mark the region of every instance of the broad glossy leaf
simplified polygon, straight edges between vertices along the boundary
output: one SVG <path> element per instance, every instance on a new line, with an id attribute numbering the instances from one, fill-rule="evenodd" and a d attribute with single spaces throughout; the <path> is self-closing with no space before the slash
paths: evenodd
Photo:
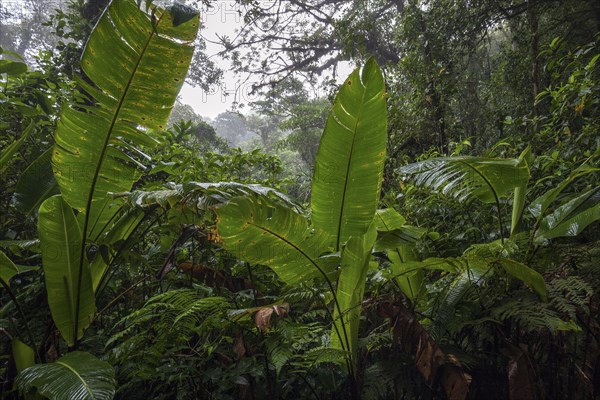
<path id="1" fill-rule="evenodd" d="M 376 211 L 374 222 L 378 231 L 387 232 L 403 227 L 406 223 L 406 219 L 402 216 L 395 210 L 392 208 L 388 208 L 384 209 L 380 209 Z"/>
<path id="2" fill-rule="evenodd" d="M 424 275 L 422 270 L 410 270 L 415 267 L 408 263 L 410 262 L 418 261 L 415 252 L 415 246 L 408 244 L 396 246 L 396 248 L 387 252 L 388 257 L 392 263 L 391 266 L 391 270 L 396 282 L 401 290 L 409 299 L 413 300 L 422 288 L 424 280 Z"/>
<path id="3" fill-rule="evenodd" d="M 88 79 L 78 81 L 95 105 L 75 104 L 63 107 L 56 134 L 52 160 L 55 175 L 65 200 L 73 207 L 85 213 L 86 236 L 95 239 L 103 232 L 106 224 L 117 210 L 107 193 L 129 191 L 139 175 L 140 159 L 146 158 L 141 146 L 155 146 L 155 141 L 146 133 L 150 130 L 164 128 L 173 104 L 184 80 L 193 52 L 192 44 L 198 29 L 198 14 L 182 23 L 180 14 L 176 26 L 170 13 L 159 8 L 150 13 L 140 10 L 135 0 L 114 0 L 103 13 L 88 41 L 80 64 Z"/>
<path id="4" fill-rule="evenodd" d="M 534 217 L 539 218 L 545 215 L 548 208 L 557 198 L 568 185 L 576 179 L 582 176 L 600 171 L 600 168 L 591 167 L 587 165 L 583 165 L 575 169 L 568 178 L 563 181 L 557 186 L 549 190 L 534 200 L 528 207 L 528 209 Z"/>
<path id="5" fill-rule="evenodd" d="M 35 365 L 24 370 L 17 378 L 16 383 L 22 393 L 36 392 L 51 400 L 109 400 L 113 398 L 115 393 L 115 377 L 114 369 L 106 362 L 101 360 L 86 352 L 77 351 L 69 353 L 53 363 Z"/>
<path id="6" fill-rule="evenodd" d="M 415 297 L 423 283 L 423 274 L 422 270 L 412 271 L 408 271 L 406 263 L 410 261 L 418 261 L 415 252 L 415 243 L 426 234 L 426 229 L 405 225 L 406 221 L 395 209 L 388 208 L 386 209 L 377 210 L 374 222 L 378 232 L 378 236 L 374 248 L 375 251 L 387 251 L 388 257 L 392 263 L 391 268 L 392 273 L 396 281 L 403 293 L 411 299 Z"/>
<path id="7" fill-rule="evenodd" d="M 68 345 L 73 346 L 76 340 L 82 337 L 84 329 L 88 327 L 92 320 L 95 310 L 95 300 L 93 292 L 89 267 L 85 259 L 81 260 L 82 234 L 78 223 L 71 207 L 64 201 L 60 195 L 56 195 L 47 199 L 39 208 L 38 231 L 41 243 L 43 267 L 48 301 L 53 320 Z"/>
<path id="8" fill-rule="evenodd" d="M 383 75 L 372 57 L 360 72 L 358 68 L 346 79 L 337 96 L 325 127 L 316 158 L 311 199 L 312 219 L 314 226 L 328 233 L 336 250 L 351 236 L 357 236 L 365 233 L 371 223 L 378 204 L 385 158 L 387 134 L 385 89 Z"/>
<path id="9" fill-rule="evenodd" d="M 260 197 L 237 197 L 225 204 L 216 208 L 218 234 L 222 240 L 225 248 L 239 258 L 254 264 L 262 264 L 270 267 L 287 284 L 296 284 L 314 278 L 323 278 L 335 270 L 335 265 L 320 256 L 327 252 L 327 237 L 323 231 L 310 229 L 304 216 L 292 210 Z"/>
<path id="10" fill-rule="evenodd" d="M 392 250 L 399 246 L 409 245 L 413 245 L 427 234 L 427 229 L 409 225 L 405 225 L 398 228 L 387 232 L 383 231 L 379 231 L 375 247 L 376 251 Z"/>
<path id="11" fill-rule="evenodd" d="M 6 284 L 10 286 L 10 279 L 19 273 L 19 270 L 13 262 L 6 256 L 4 252 L 0 251 L 0 277 Z"/>
<path id="12" fill-rule="evenodd" d="M 461 201 L 465 201 L 471 197 L 475 197 L 486 203 L 491 203 L 508 191 L 527 184 L 530 176 L 530 172 L 527 163 L 524 159 L 499 159 L 465 156 L 456 156 L 431 159 L 415 163 L 400 168 L 396 171 L 407 179 L 411 179 L 418 185 L 426 187 L 457 198 Z"/>
<path id="13" fill-rule="evenodd" d="M 508 259 L 499 259 L 498 262 L 504 269 L 509 274 L 529 286 L 545 301 L 547 301 L 547 293 L 545 283 L 542 276 L 537 272 L 524 264 Z"/>
<path id="14" fill-rule="evenodd" d="M 405 224 L 406 220 L 394 209 L 389 208 L 385 209 L 377 210 L 374 221 L 378 234 L 376 242 L 374 246 L 376 251 L 395 250 L 398 246 L 413 245 L 427 233 L 426 229 L 408 225 Z"/>
<path id="15" fill-rule="evenodd" d="M 11 349 L 13 358 L 15 362 L 16 369 L 18 373 L 22 372 L 25 369 L 35 364 L 35 355 L 33 349 L 29 346 L 19 340 L 15 338 L 12 341 Z"/>
<path id="16" fill-rule="evenodd" d="M 590 190 L 560 206 L 555 211 L 543 218 L 542 222 L 536 234 L 535 240 L 539 243 L 545 240 L 565 236 L 576 236 L 580 233 L 590 224 L 600 219 L 600 187 Z"/>
<path id="17" fill-rule="evenodd" d="M 51 148 L 45 152 L 26 168 L 20 177 L 15 190 L 14 197 L 15 206 L 18 210 L 27 215 L 36 212 L 44 200 L 53 195 L 58 194 L 58 186 L 54 178 L 50 162 L 52 155 Z"/>
<path id="18" fill-rule="evenodd" d="M 372 249 L 377 233 L 373 223 L 369 230 L 363 235 L 350 238 L 343 250 L 341 271 L 336 292 L 336 301 L 334 305 L 334 321 L 331 336 L 331 348 L 347 351 L 351 356 L 350 363 L 352 368 L 356 368 L 358 345 L 358 332 L 367 273 Z"/>

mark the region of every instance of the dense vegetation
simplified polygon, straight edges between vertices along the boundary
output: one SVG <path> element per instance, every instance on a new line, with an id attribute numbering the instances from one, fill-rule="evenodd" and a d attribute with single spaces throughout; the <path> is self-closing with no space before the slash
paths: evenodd
<path id="1" fill-rule="evenodd" d="M 238 72 L 260 75 L 249 113 L 227 112 L 207 122 L 176 99 L 185 80 L 206 89 L 222 78 L 197 35 L 201 19 L 196 9 L 176 2 L 168 6 L 130 0 L 73 1 L 41 27 L 11 22 L 0 7 L 0 202 L 0 386 L 2 399 L 274 399 L 278 398 L 355 399 L 600 399 L 600 252 L 598 228 L 600 217 L 600 9 L 596 1 L 473 1 L 437 0 L 309 1 L 237 2 L 247 21 L 235 41 L 223 37 L 224 53 Z M 332 72 L 339 60 L 353 61 L 358 67 L 338 85 L 317 76 Z M 313 96 L 307 85 L 317 85 L 326 96 Z"/>

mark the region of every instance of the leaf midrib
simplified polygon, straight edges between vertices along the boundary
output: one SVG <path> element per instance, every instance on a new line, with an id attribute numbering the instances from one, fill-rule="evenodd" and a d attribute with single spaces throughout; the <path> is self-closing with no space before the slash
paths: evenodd
<path id="1" fill-rule="evenodd" d="M 82 384 L 92 399 L 96 398 L 93 393 L 91 389 L 87 383 L 83 378 L 77 371 L 67 364 L 59 360 L 55 363 L 59 364 L 65 368 L 66 368 L 76 376 L 82 383 Z"/>
<path id="2" fill-rule="evenodd" d="M 349 177 L 354 151 L 355 143 L 357 135 L 357 127 L 364 108 L 364 100 L 367 89 L 367 85 L 363 84 L 363 91 L 360 102 L 361 105 L 356 117 L 356 121 L 354 125 L 353 132 L 352 144 L 350 150 L 350 154 L 348 158 L 346 173 L 345 175 L 344 186 L 342 194 L 342 201 L 340 207 L 340 212 L 339 216 L 337 233 L 336 246 L 336 251 L 340 251 L 340 245 L 342 225 L 343 217 L 345 213 L 345 207 Z M 359 82 L 361 78 L 359 73 Z"/>
<path id="3" fill-rule="evenodd" d="M 80 255 L 79 271 L 77 287 L 75 330 L 75 341 L 77 341 L 77 332 L 78 328 L 81 290 L 81 283 L 85 253 L 85 247 L 87 239 L 89 220 L 90 222 L 90 213 L 95 190 L 99 175 L 104 163 L 107 149 L 115 127 L 117 119 L 123 106 L 124 101 L 128 94 L 133 81 L 137 73 L 140 64 L 152 40 L 157 33 L 156 28 L 161 22 L 165 13 L 163 10 L 163 14 L 156 21 L 156 25 L 152 24 L 153 29 L 146 43 L 141 51 L 120 99 L 117 105 L 104 142 L 94 174 L 87 201 L 82 236 Z M 107 13 L 110 11 L 107 8 Z"/>

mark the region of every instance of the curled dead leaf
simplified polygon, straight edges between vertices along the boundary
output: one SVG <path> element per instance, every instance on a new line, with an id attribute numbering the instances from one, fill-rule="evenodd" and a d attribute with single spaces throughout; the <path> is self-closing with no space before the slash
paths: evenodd
<path id="1" fill-rule="evenodd" d="M 288 303 L 283 303 L 264 307 L 258 310 L 255 316 L 255 323 L 260 332 L 264 332 L 269 329 L 271 317 L 274 311 L 278 317 L 282 317 L 287 316 L 289 312 L 290 307 Z"/>

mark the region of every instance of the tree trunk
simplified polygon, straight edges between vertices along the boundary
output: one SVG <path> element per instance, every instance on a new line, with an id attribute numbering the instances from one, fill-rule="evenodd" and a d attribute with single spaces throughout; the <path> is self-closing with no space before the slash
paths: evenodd
<path id="1" fill-rule="evenodd" d="M 539 105 L 534 104 L 540 91 L 540 80 L 538 55 L 539 53 L 539 38 L 538 17 L 533 3 L 532 5 L 532 0 L 527 0 L 527 18 L 529 23 L 530 35 L 530 46 L 531 68 L 531 73 L 533 105 L 534 113 L 536 117 L 541 115 L 541 111 Z M 538 131 L 538 125 L 536 122 L 535 131 Z"/>

